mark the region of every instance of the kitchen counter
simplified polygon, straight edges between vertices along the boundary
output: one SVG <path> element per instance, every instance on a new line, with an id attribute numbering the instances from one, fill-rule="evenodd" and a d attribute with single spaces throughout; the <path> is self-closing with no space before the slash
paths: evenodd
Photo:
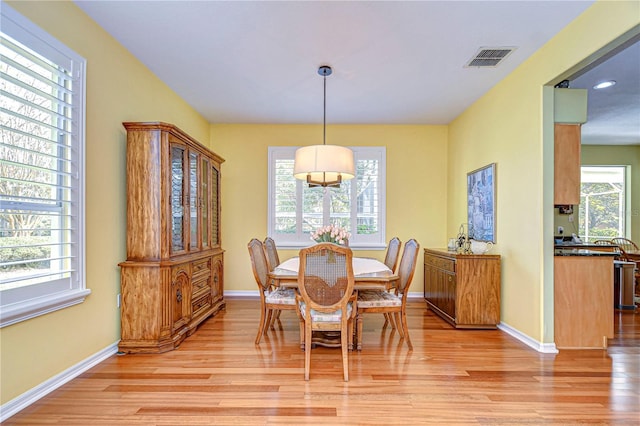
<path id="1" fill-rule="evenodd" d="M 602 349 L 607 347 L 607 340 L 614 337 L 614 284 L 613 280 L 614 264 L 614 253 L 596 252 L 596 255 L 577 254 L 557 255 L 554 259 L 554 339 L 557 349 L 585 349 L 598 348 Z M 579 252 L 590 251 L 575 249 Z"/>
<path id="2" fill-rule="evenodd" d="M 578 248 L 578 246 L 572 248 L 568 247 L 555 246 L 554 253 L 555 256 L 617 256 L 618 254 L 614 252 L 610 251 L 606 251 L 596 250 L 584 248 Z"/>
<path id="3" fill-rule="evenodd" d="M 553 246 L 556 248 L 581 248 L 583 249 L 598 248 L 602 249 L 603 248 L 603 244 L 585 243 L 575 243 L 571 241 L 565 241 L 561 243 L 557 243 Z M 606 244 L 604 247 L 607 247 Z"/>

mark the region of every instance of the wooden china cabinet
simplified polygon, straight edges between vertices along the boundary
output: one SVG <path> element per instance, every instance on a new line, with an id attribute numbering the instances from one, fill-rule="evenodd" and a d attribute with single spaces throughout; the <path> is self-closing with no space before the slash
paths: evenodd
<path id="1" fill-rule="evenodd" d="M 143 123 L 127 122 L 123 124 L 127 131 L 127 260 L 121 263 L 121 338 L 118 350 L 127 353 L 159 353 L 174 349 L 206 319 L 225 307 L 223 296 L 223 252 L 220 239 L 220 167 L 223 159 L 173 125 L 159 122 Z"/>

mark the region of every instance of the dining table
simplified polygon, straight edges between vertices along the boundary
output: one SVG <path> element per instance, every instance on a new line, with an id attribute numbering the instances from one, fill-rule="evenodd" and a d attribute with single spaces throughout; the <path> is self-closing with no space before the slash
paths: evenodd
<path id="1" fill-rule="evenodd" d="M 361 257 L 352 257 L 354 276 L 354 290 L 389 290 L 393 288 L 399 277 L 382 262 L 376 259 Z M 298 288 L 298 280 L 299 258 L 293 257 L 281 263 L 272 271 L 268 273 L 269 280 L 272 286 L 277 287 Z M 329 332 L 318 332 L 314 333 L 313 344 L 328 347 L 340 347 L 340 339 L 339 333 Z M 304 344 L 300 347 L 304 350 Z M 356 341 L 355 335 L 353 340 Z"/>
<path id="2" fill-rule="evenodd" d="M 376 259 L 363 257 L 353 257 L 354 283 L 354 288 L 357 290 L 371 289 L 376 290 L 390 290 L 398 279 L 398 275 L 394 273 L 382 262 Z M 298 282 L 299 257 L 293 257 L 283 262 L 268 274 L 271 284 L 275 287 L 280 287 L 297 288 Z"/>

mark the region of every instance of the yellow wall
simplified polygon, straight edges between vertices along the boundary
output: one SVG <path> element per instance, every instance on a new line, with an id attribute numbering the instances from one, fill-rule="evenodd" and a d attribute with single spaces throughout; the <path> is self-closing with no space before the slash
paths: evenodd
<path id="1" fill-rule="evenodd" d="M 116 302 L 120 284 L 118 263 L 125 260 L 126 197 L 125 192 L 125 131 L 121 123 L 125 121 L 167 121 L 177 125 L 196 138 L 208 141 L 209 124 L 118 43 L 71 2 L 31 2 L 8 2 L 12 7 L 71 48 L 87 60 L 86 159 L 86 272 L 87 286 L 92 292 L 82 304 L 0 329 L 1 387 L 1 404 L 5 403 L 94 354 L 117 342 L 120 334 L 120 317 Z"/>
<path id="2" fill-rule="evenodd" d="M 553 198 L 553 135 L 549 130 L 553 116 L 550 112 L 549 91 L 542 88 L 579 64 L 586 58 L 640 23 L 640 2 L 614 2 L 602 1 L 595 4 L 564 29 L 541 49 L 450 124 L 449 132 L 448 233 L 453 233 L 466 216 L 465 193 L 466 188 L 465 177 L 467 172 L 492 162 L 497 162 L 497 244 L 494 250 L 502 255 L 502 287 L 501 320 L 506 324 L 542 343 L 553 343 Z"/>
<path id="3" fill-rule="evenodd" d="M 446 182 L 447 126 L 358 125 L 327 125 L 327 143 L 348 146 L 387 146 L 387 219 L 386 230 L 387 240 L 396 235 L 404 242 L 415 237 L 422 247 L 446 247 Z M 211 125 L 212 149 L 225 158 L 222 171 L 222 242 L 225 249 L 225 290 L 257 290 L 246 245 L 252 237 L 262 239 L 267 235 L 268 171 L 267 157 L 269 146 L 294 146 L 321 143 L 322 125 L 229 125 Z M 420 258 L 411 288 L 411 292 L 422 292 L 422 258 Z M 357 255 L 383 258 L 384 251 L 359 251 Z M 285 259 L 294 255 L 296 251 L 281 251 L 280 258 Z"/>
<path id="4" fill-rule="evenodd" d="M 116 342 L 119 337 L 119 313 L 116 307 L 116 296 L 119 291 L 119 262 L 125 259 L 125 134 L 122 121 L 164 121 L 173 123 L 200 141 L 211 140 L 211 148 L 227 160 L 222 167 L 222 237 L 226 253 L 225 283 L 227 290 L 254 290 L 246 246 L 249 238 L 266 236 L 267 179 L 267 146 L 307 144 L 317 141 L 321 126 L 210 125 L 71 2 L 8 2 L 10 5 L 87 59 L 87 282 L 92 294 L 80 305 L 0 329 L 1 400 L 3 404 Z M 552 225 L 552 182 L 546 174 L 553 154 L 549 154 L 549 133 L 542 124 L 545 113 L 542 86 L 639 22 L 639 2 L 598 2 L 526 63 L 447 127 L 441 126 L 329 126 L 328 140 L 334 144 L 360 146 L 387 145 L 387 238 L 396 235 L 404 241 L 415 236 L 423 247 L 445 246 L 447 236 L 455 235 L 466 216 L 466 172 L 497 161 L 497 252 L 503 255 L 502 318 L 506 323 L 536 339 L 549 341 L 548 324 L 548 249 L 543 242 L 551 242 L 552 226 L 542 227 L 549 214 Z M 420 291 L 423 270 L 419 263 L 412 291 Z"/>
<path id="5" fill-rule="evenodd" d="M 631 239 L 636 242 L 640 243 L 640 145 L 630 146 L 604 146 L 582 145 L 581 150 L 581 163 L 584 165 L 628 165 L 631 169 L 631 179 L 627 186 L 633 188 L 631 192 L 631 202 L 626 211 L 626 219 L 631 226 Z"/>

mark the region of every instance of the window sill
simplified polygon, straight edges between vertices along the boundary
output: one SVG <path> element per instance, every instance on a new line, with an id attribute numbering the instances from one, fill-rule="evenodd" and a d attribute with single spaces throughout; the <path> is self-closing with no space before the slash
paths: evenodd
<path id="1" fill-rule="evenodd" d="M 0 328 L 33 318 L 84 302 L 85 298 L 92 292 L 88 289 L 75 289 L 56 294 L 27 300 L 23 302 L 17 303 L 11 305 L 3 306 L 0 315 Z"/>

